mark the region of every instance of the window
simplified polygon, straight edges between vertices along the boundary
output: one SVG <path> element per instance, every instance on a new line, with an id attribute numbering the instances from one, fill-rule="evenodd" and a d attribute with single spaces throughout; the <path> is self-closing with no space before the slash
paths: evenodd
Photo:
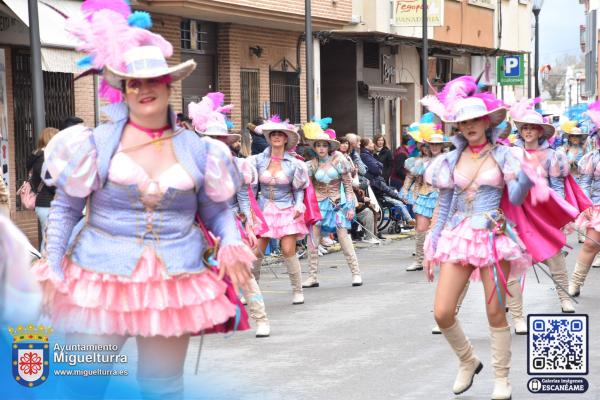
<path id="1" fill-rule="evenodd" d="M 299 73 L 295 72 L 288 72 L 276 71 L 270 70 L 270 109 L 271 115 L 278 115 L 284 120 L 289 119 L 290 123 L 295 124 L 300 123 L 300 88 Z"/>
<path id="2" fill-rule="evenodd" d="M 364 68 L 375 68 L 375 69 L 379 68 L 379 46 L 377 43 L 367 42 L 363 42 L 363 64 Z"/>
<path id="3" fill-rule="evenodd" d="M 191 49 L 191 21 L 189 20 L 182 20 L 180 25 L 181 27 L 181 48 L 184 49 Z"/>
<path id="4" fill-rule="evenodd" d="M 216 54 L 216 24 L 208 22 L 193 20 L 182 20 L 180 25 L 181 47 L 182 49 L 205 54 Z"/>
<path id="5" fill-rule="evenodd" d="M 259 71 L 250 69 L 242 69 L 240 73 L 241 101 L 242 127 L 244 127 L 258 117 L 261 116 L 259 104 Z"/>

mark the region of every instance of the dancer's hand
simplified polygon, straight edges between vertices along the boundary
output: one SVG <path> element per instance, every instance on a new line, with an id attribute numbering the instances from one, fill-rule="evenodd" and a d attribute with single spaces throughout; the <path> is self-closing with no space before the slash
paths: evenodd
<path id="1" fill-rule="evenodd" d="M 432 262 L 428 260 L 424 260 L 423 263 L 423 269 L 429 282 L 433 282 L 434 280 L 433 266 Z"/>
<path id="2" fill-rule="evenodd" d="M 230 278 L 234 287 L 241 287 L 245 292 L 249 292 L 250 290 L 249 282 L 252 276 L 251 270 L 246 264 L 239 262 L 232 265 L 224 265 L 220 266 L 219 271 L 218 279 L 222 280 L 226 273 Z"/>
<path id="3" fill-rule="evenodd" d="M 346 216 L 348 220 L 349 221 L 353 221 L 355 215 L 355 211 L 352 209 L 353 210 L 348 210 Z"/>
<path id="4" fill-rule="evenodd" d="M 295 219 L 299 219 L 302 215 L 303 214 L 299 211 L 295 211 L 294 218 Z"/>
<path id="5" fill-rule="evenodd" d="M 253 229 L 252 228 L 249 223 L 247 224 L 245 229 L 248 242 L 248 246 L 253 249 L 255 249 L 257 245 L 258 241 Z"/>

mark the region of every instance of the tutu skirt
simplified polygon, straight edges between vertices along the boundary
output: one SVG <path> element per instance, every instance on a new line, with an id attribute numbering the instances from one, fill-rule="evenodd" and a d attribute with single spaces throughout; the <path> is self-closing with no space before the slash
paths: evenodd
<path id="1" fill-rule="evenodd" d="M 351 223 L 346 216 L 346 211 L 343 206 L 336 210 L 336 206 L 329 199 L 325 199 L 318 202 L 320 211 L 322 215 L 323 219 L 316 224 L 321 228 L 321 232 L 326 233 L 331 233 L 335 232 L 337 228 L 351 229 Z"/>
<path id="2" fill-rule="evenodd" d="M 293 206 L 283 209 L 279 209 L 274 202 L 268 201 L 262 211 L 269 230 L 260 236 L 263 237 L 278 239 L 290 235 L 296 235 L 298 239 L 302 239 L 308 233 L 308 229 L 305 224 L 303 216 L 302 216 L 295 220 L 294 217 L 296 211 Z"/>
<path id="3" fill-rule="evenodd" d="M 413 209 L 415 213 L 424 216 L 428 218 L 432 218 L 434 210 L 436 206 L 439 193 L 435 191 L 425 195 L 418 195 Z"/>
<path id="4" fill-rule="evenodd" d="M 480 268 L 490 267 L 495 264 L 495 259 L 490 236 L 490 231 L 486 229 L 475 229 L 470 226 L 470 218 L 466 218 L 458 225 L 452 229 L 446 228 L 441 232 L 435 252 L 431 245 L 429 233 L 424 244 L 425 258 L 437 265 L 449 262 L 475 266 L 470 280 L 481 280 Z M 508 235 L 500 235 L 495 238 L 498 259 L 509 261 L 511 266 L 510 277 L 519 278 L 532 264 L 532 260 L 528 253 L 521 250 L 524 246 L 518 238 L 519 244 L 515 243 Z"/>
<path id="5" fill-rule="evenodd" d="M 600 205 L 594 205 L 589 209 L 578 216 L 574 223 L 576 228 L 581 231 L 585 233 L 586 229 L 593 229 L 600 232 Z"/>
<path id="6" fill-rule="evenodd" d="M 205 269 L 198 273 L 187 273 L 169 277 L 162 262 L 151 248 L 146 247 L 131 276 L 125 276 L 88 271 L 67 260 L 64 267 L 65 281 L 63 287 L 57 290 L 52 307 L 52 321 L 55 328 L 65 332 L 74 332 L 99 335 L 152 336 L 160 335 L 170 337 L 196 333 L 223 323 L 236 315 L 236 307 L 225 296 L 226 284 L 218 279 L 212 271 Z"/>

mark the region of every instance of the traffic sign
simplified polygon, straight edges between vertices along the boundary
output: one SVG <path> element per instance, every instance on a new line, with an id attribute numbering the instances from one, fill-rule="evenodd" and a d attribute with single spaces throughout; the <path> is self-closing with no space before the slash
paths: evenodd
<path id="1" fill-rule="evenodd" d="M 524 72 L 525 68 L 523 55 L 505 55 L 497 58 L 497 73 L 498 83 L 501 85 L 524 85 L 525 82 L 524 77 Z"/>

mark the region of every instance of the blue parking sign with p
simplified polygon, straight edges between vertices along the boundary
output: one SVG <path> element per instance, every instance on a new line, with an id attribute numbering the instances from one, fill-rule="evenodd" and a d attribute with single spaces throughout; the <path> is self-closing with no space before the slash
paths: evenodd
<path id="1" fill-rule="evenodd" d="M 504 68 L 505 74 L 503 74 L 507 77 L 519 77 L 520 73 L 520 57 L 518 56 L 505 56 L 504 59 Z"/>
<path id="2" fill-rule="evenodd" d="M 501 85 L 524 85 L 524 72 L 525 68 L 523 55 L 505 55 L 497 58 L 497 71 L 498 83 Z"/>

